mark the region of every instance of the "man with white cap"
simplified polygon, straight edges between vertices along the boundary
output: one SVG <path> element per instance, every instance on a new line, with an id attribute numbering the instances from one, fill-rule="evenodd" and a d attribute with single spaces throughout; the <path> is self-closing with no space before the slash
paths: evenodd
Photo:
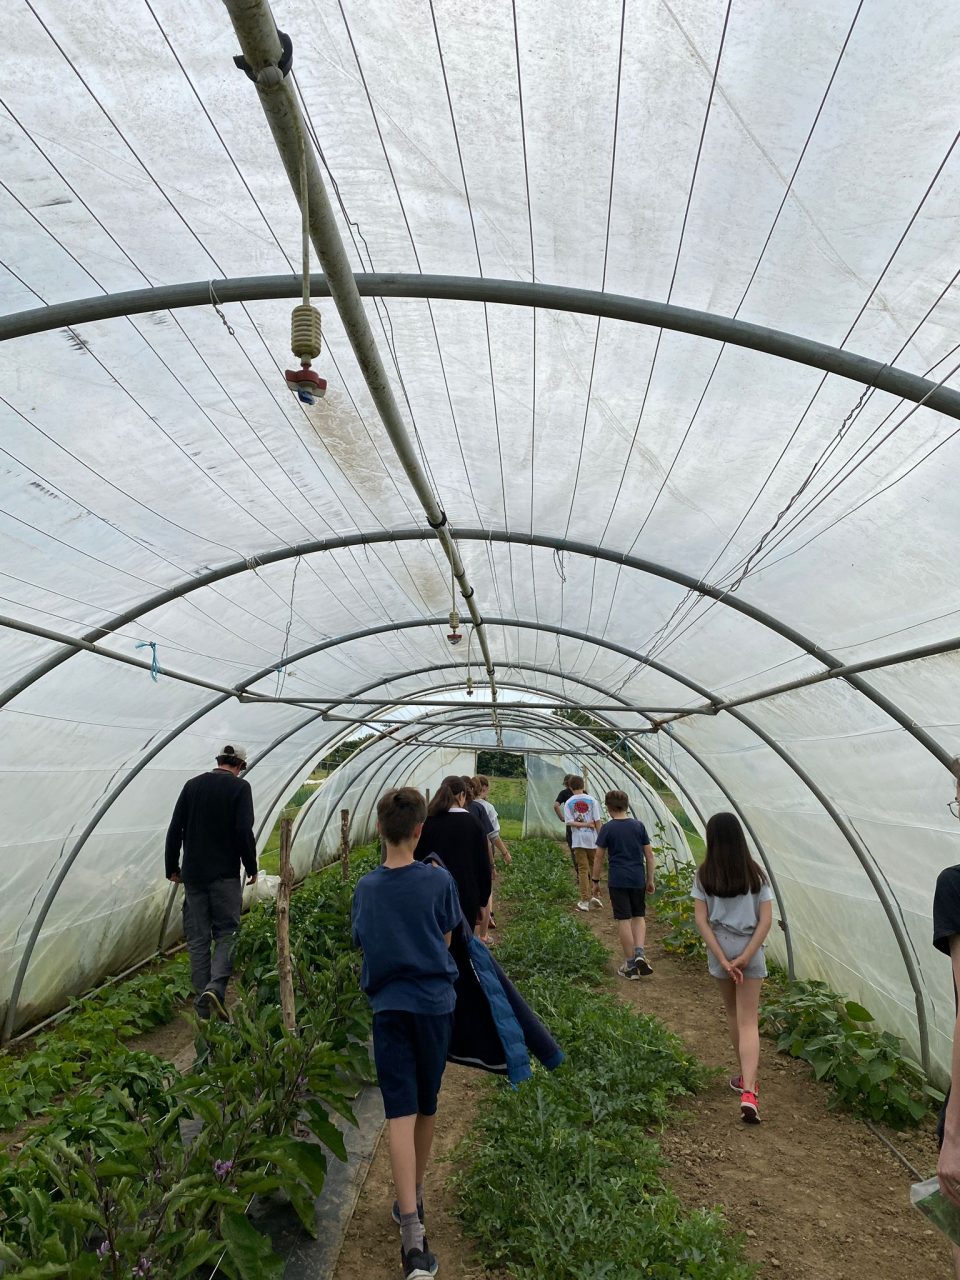
<path id="1" fill-rule="evenodd" d="M 226 1019 L 225 997 L 232 966 L 242 902 L 240 872 L 241 862 L 251 884 L 257 879 L 257 855 L 253 827 L 254 813 L 251 787 L 240 775 L 247 767 L 246 748 L 227 743 L 217 755 L 217 768 L 188 780 L 178 798 L 166 838 L 165 853 L 166 879 L 184 886 L 183 924 L 189 952 L 197 1013 L 206 1018 L 214 1012 Z"/>

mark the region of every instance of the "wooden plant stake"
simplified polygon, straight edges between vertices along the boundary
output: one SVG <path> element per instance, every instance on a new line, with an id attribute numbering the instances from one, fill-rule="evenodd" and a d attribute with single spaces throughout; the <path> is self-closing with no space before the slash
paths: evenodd
<path id="1" fill-rule="evenodd" d="M 290 857 L 291 850 L 292 818 L 285 817 L 281 819 L 280 841 L 280 882 L 278 887 L 276 912 L 278 968 L 283 1025 L 291 1032 L 296 1028 L 295 1002 L 289 934 L 289 911 L 293 880 L 293 875 Z"/>
<path id="2" fill-rule="evenodd" d="M 340 811 L 341 827 L 340 860 L 342 877 L 345 882 L 349 879 L 350 869 L 349 863 L 350 847 L 350 838 L 349 834 L 350 824 L 350 812 L 347 808 Z"/>

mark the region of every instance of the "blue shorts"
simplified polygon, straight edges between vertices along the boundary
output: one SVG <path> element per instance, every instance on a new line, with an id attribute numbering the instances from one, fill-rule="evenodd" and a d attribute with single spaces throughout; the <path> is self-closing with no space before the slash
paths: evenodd
<path id="1" fill-rule="evenodd" d="M 453 1024 L 453 1013 L 437 1015 L 416 1014 L 408 1011 L 384 1010 L 373 1015 L 373 1045 L 378 1084 L 382 1094 L 385 1115 L 389 1119 L 418 1114 L 431 1117 L 437 1111 L 437 1098 L 444 1072 Z"/>

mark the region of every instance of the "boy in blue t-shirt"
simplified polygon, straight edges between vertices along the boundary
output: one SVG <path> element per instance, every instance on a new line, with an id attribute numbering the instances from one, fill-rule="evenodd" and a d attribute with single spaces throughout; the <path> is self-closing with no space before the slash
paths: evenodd
<path id="1" fill-rule="evenodd" d="M 352 940 L 363 949 L 361 984 L 373 1007 L 373 1045 L 377 1077 L 389 1126 L 390 1155 L 397 1197 L 392 1212 L 401 1229 L 401 1259 L 406 1280 L 435 1276 L 439 1266 L 427 1243 L 423 1225 L 423 1182 L 434 1134 L 437 1103 L 452 1028 L 458 970 L 449 950 L 452 931 L 462 918 L 455 882 L 446 870 L 413 860 L 426 815 L 426 802 L 417 790 L 404 788 L 387 792 L 377 804 L 378 826 L 386 855 L 382 865 L 359 880 L 352 903 Z"/>
<path id="2" fill-rule="evenodd" d="M 622 977 L 632 980 L 652 974 L 652 967 L 645 957 L 645 895 L 655 893 L 654 855 L 644 823 L 629 816 L 629 801 L 625 792 L 613 789 L 605 795 L 605 804 L 611 819 L 601 829 L 597 837 L 597 850 L 594 857 L 593 876 L 594 889 L 598 888 L 604 851 L 609 858 L 608 885 L 610 900 L 626 962 L 617 971 Z"/>

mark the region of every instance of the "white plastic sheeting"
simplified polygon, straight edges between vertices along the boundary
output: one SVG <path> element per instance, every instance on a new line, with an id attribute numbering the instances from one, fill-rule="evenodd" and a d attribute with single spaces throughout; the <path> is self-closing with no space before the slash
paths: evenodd
<path id="1" fill-rule="evenodd" d="M 956 386 L 958 160 L 956 94 L 960 7 L 942 0 L 922 5 L 794 0 L 763 6 L 696 0 L 628 5 L 521 0 L 468 11 L 454 0 L 277 0 L 276 22 L 294 38 L 295 76 L 356 269 L 481 275 L 623 292 L 745 319 L 844 347 Z M 715 604 L 649 571 L 508 543 L 460 544 L 481 614 L 528 623 L 488 627 L 496 668 L 518 685 L 585 703 L 692 706 L 704 700 L 684 679 L 729 698 L 823 669 L 806 649 L 731 607 L 745 599 L 850 663 L 952 637 L 959 609 L 956 421 L 801 365 L 691 336 L 577 315 L 465 302 L 366 302 L 401 407 L 452 526 L 547 535 L 640 555 L 730 593 Z M 101 640 L 106 650 L 143 658 L 217 684 L 338 702 L 382 679 L 396 698 L 434 687 L 442 675 L 403 676 L 451 661 L 441 627 L 420 625 L 450 609 L 449 576 L 430 536 L 261 565 L 257 557 L 310 537 L 424 527 L 331 305 L 324 303 L 326 400 L 308 412 L 285 391 L 289 304 L 258 302 L 212 309 L 143 314 L 14 339 L 0 348 L 0 615 L 74 636 L 137 614 Z M 299 251 L 299 218 L 251 83 L 231 65 L 238 44 L 219 0 L 158 0 L 125 9 L 121 37 L 106 0 L 20 0 L 4 15 L 0 307 L 7 311 L 147 285 L 289 270 Z M 0 637 L 3 732 L 0 736 L 0 1009 L 56 874 L 70 863 L 27 970 L 18 1024 L 157 946 L 167 898 L 160 862 L 163 830 L 178 788 L 229 737 L 263 754 L 250 772 L 259 815 L 270 817 L 343 727 L 286 704 L 249 705 L 7 628 Z M 954 1017 L 948 965 L 930 947 L 930 905 L 937 870 L 957 860 L 957 829 L 944 808 L 953 788 L 942 762 L 960 743 L 960 671 L 953 653 L 864 675 L 936 742 L 940 760 L 859 692 L 837 681 L 752 704 L 748 715 L 795 760 L 849 829 L 846 835 L 802 778 L 748 727 L 725 714 L 679 721 L 672 736 L 645 737 L 706 814 L 737 798 L 777 868 L 801 971 L 858 996 L 918 1051 L 917 986 L 935 1064 L 945 1068 Z M 235 560 L 243 571 L 136 614 L 153 595 Z M 333 638 L 393 623 L 399 629 L 337 645 Z M 636 713 L 606 712 L 622 732 L 645 723 Z M 651 653 L 682 680 L 623 655 Z M 537 630 L 543 623 L 591 635 L 587 641 Z M 56 654 L 67 660 L 26 684 Z M 722 788 L 683 749 L 689 744 Z"/>

